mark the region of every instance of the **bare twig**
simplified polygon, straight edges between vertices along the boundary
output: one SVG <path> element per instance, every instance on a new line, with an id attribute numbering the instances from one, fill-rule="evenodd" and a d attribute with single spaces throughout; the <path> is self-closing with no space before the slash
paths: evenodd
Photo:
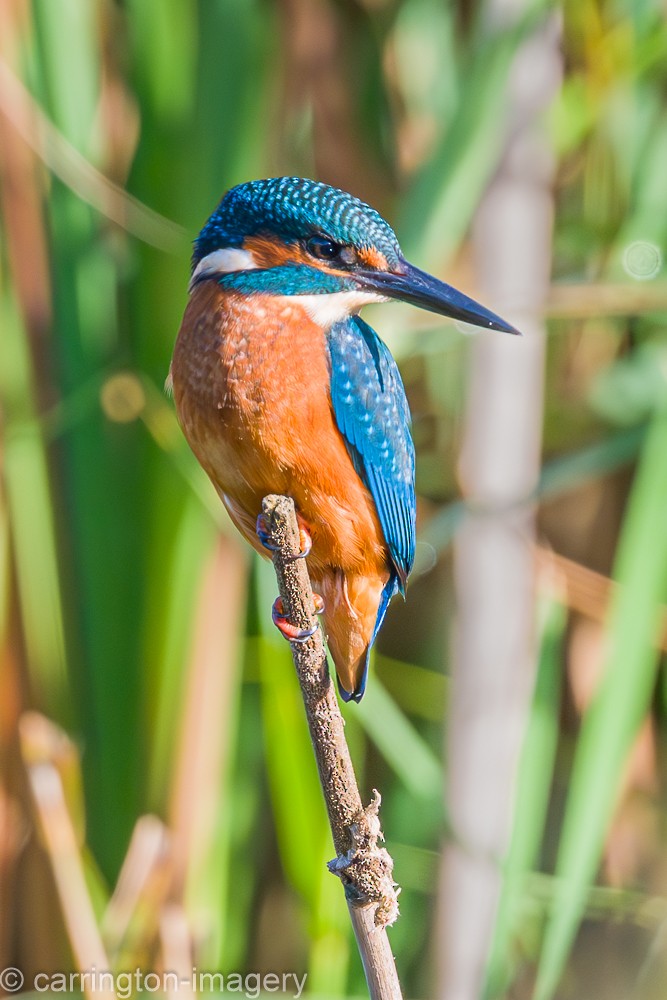
<path id="1" fill-rule="evenodd" d="M 363 807 L 344 733 L 344 725 L 328 670 L 322 635 L 319 628 L 307 642 L 290 644 L 302 692 L 310 732 L 337 856 L 328 866 L 343 882 L 353 925 L 366 976 L 371 1000 L 401 1000 L 401 991 L 385 928 L 398 917 L 397 891 L 392 877 L 393 861 L 386 850 L 377 846 L 381 835 L 378 813 L 380 797 L 376 790 L 369 808 Z M 269 544 L 274 548 L 273 561 L 285 613 L 298 628 L 308 629 L 315 625 L 313 594 L 305 560 L 297 558 L 301 546 L 293 500 L 282 496 L 267 496 L 262 504 Z"/>
<path id="2" fill-rule="evenodd" d="M 87 1000 L 116 1000 L 116 993 L 101 982 L 98 987 L 94 977 L 95 969 L 101 972 L 109 969 L 109 963 L 97 924 L 93 905 L 86 880 L 79 836 L 68 807 L 58 761 L 75 758 L 74 748 L 64 733 L 42 716 L 34 712 L 23 714 L 20 723 L 21 752 L 27 771 L 28 780 L 43 845 L 50 862 L 75 965 L 81 976 L 81 989 Z"/>
<path id="3" fill-rule="evenodd" d="M 129 955 L 145 954 L 156 933 L 159 914 L 168 896 L 173 876 L 171 833 L 159 818 L 152 815 L 143 815 L 137 820 L 113 893 L 106 907 L 100 927 L 108 955 L 112 963 L 122 954 L 126 964 Z"/>

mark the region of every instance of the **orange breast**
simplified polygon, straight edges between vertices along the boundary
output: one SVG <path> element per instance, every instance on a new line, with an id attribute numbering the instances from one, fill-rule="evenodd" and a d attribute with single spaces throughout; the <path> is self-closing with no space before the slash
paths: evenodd
<path id="1" fill-rule="evenodd" d="M 263 496 L 270 492 L 292 495 L 302 517 L 307 521 L 314 541 L 309 564 L 314 581 L 335 570 L 387 579 L 388 556 L 372 498 L 355 471 L 334 418 L 329 391 L 329 372 L 324 332 L 298 304 L 298 297 L 243 296 L 223 290 L 214 280 L 196 285 L 186 310 L 174 352 L 172 371 L 175 403 L 181 424 L 193 451 L 219 491 L 237 525 L 256 548 L 255 523 Z"/>
<path id="2" fill-rule="evenodd" d="M 217 489 L 237 527 L 263 555 L 267 554 L 256 537 L 255 524 L 263 496 L 276 492 L 293 497 L 301 517 L 307 522 L 314 543 L 308 561 L 312 582 L 325 600 L 324 624 L 330 648 L 341 683 L 349 693 L 358 688 L 375 625 L 381 593 L 390 573 L 389 557 L 371 496 L 356 472 L 335 422 L 330 396 L 330 379 L 324 332 L 294 299 L 265 296 L 244 297 L 222 290 L 214 280 L 194 287 L 176 343 L 172 364 L 174 397 L 178 415 L 188 442 Z"/>

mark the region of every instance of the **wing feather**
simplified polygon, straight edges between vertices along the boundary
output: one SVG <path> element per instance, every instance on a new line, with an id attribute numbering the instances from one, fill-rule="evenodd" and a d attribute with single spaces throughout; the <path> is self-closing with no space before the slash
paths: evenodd
<path id="1" fill-rule="evenodd" d="M 336 423 L 344 438 L 355 468 L 372 495 L 400 588 L 402 592 L 414 560 L 415 540 L 415 456 L 410 431 L 410 413 L 402 381 L 395 362 L 387 347 L 364 321 L 355 316 L 333 325 L 328 333 L 328 345 L 331 364 L 331 397 Z"/>

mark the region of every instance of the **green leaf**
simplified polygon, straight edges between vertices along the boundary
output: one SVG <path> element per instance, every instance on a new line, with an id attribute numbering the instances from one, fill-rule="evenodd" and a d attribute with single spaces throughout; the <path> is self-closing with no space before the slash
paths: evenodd
<path id="1" fill-rule="evenodd" d="M 563 638 L 567 619 L 565 606 L 550 601 L 544 608 L 540 659 L 529 721 L 524 740 L 518 776 L 512 835 L 509 852 L 502 867 L 503 884 L 496 920 L 494 939 L 487 969 L 484 997 L 501 996 L 509 984 L 513 970 L 511 960 L 513 940 L 520 926 L 525 898 L 525 876 L 535 866 L 545 827 L 559 732 L 559 723 Z"/>
<path id="2" fill-rule="evenodd" d="M 667 532 L 664 525 L 667 506 L 667 408 L 656 414 L 643 449 L 619 543 L 614 573 L 617 585 L 610 608 L 606 640 L 607 656 L 601 685 L 583 720 L 575 757 L 556 868 L 558 883 L 538 970 L 535 1000 L 550 1000 L 554 995 L 585 907 L 587 892 L 595 877 L 620 783 L 623 767 L 651 700 L 659 661 L 657 641 L 667 580 Z"/>

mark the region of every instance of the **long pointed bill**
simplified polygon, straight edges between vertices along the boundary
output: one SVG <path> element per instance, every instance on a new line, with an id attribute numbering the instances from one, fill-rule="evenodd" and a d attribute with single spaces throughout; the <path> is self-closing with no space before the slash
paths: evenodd
<path id="1" fill-rule="evenodd" d="M 519 331 L 500 317 L 456 289 L 401 259 L 400 270 L 390 271 L 374 271 L 358 272 L 355 276 L 364 289 L 373 290 L 386 297 L 400 300 L 430 311 L 483 328 L 520 335 Z"/>

